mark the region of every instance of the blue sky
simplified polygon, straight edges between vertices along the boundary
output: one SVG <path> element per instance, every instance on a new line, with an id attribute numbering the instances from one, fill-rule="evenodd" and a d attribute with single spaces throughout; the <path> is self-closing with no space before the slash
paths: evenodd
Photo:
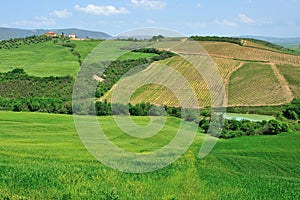
<path id="1" fill-rule="evenodd" d="M 49 0 L 45 1 L 27 0 L 12 0 L 4 2 L 0 8 L 0 26 L 31 29 L 44 28 L 68 28 L 73 27 L 101 31 L 114 35 L 133 29 L 145 27 L 155 27 L 171 29 L 179 32 L 185 35 L 223 35 L 227 36 L 234 35 L 238 36 L 243 35 L 269 36 L 284 37 L 300 37 L 300 16 L 299 12 L 300 4 L 300 0 L 192 0 L 188 1 L 172 0 L 117 0 L 113 1 L 103 0 Z"/>

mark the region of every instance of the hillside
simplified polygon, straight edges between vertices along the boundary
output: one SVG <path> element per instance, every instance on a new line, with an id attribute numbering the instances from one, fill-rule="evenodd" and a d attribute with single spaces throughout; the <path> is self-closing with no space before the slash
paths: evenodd
<path id="1" fill-rule="evenodd" d="M 197 156 L 205 134 L 199 133 L 191 146 L 185 154 L 172 164 L 158 171 L 143 174 L 125 173 L 110 168 L 97 161 L 85 148 L 77 135 L 72 116 L 35 113 L 17 113 L 0 111 L 1 132 L 0 137 L 0 158 L 1 162 L 0 169 L 0 199 L 7 199 L 246 199 L 298 199 L 299 195 L 300 169 L 299 163 L 300 159 L 300 132 L 286 133 L 274 136 L 245 137 L 226 140 L 220 139 L 211 153 L 204 159 L 199 159 Z M 163 129 L 153 137 L 144 139 L 131 137 L 121 131 L 115 123 L 113 117 L 99 117 L 98 119 L 107 136 L 115 144 L 132 152 L 148 152 L 165 145 L 172 139 L 181 120 L 169 117 Z M 142 126 L 147 125 L 149 121 L 149 117 L 133 117 L 134 121 Z"/>
<path id="2" fill-rule="evenodd" d="M 80 29 L 75 28 L 57 29 L 39 29 L 29 30 L 25 29 L 9 28 L 0 27 L 0 40 L 7 40 L 13 38 L 21 38 L 30 36 L 35 35 L 40 36 L 38 35 L 42 35 L 47 32 L 53 31 L 57 33 L 57 34 L 61 34 L 62 32 L 67 35 L 72 34 L 76 34 L 77 37 L 81 38 L 85 38 L 87 37 L 95 39 L 106 39 L 110 37 L 112 37 L 111 36 L 103 32 L 91 31 Z"/>
<path id="3" fill-rule="evenodd" d="M 300 67 L 300 56 L 281 52 L 279 50 L 250 41 L 244 40 L 242 45 L 226 42 L 203 41 L 197 42 L 200 46 L 196 46 L 190 41 L 163 41 L 153 45 L 154 47 L 174 52 L 181 56 L 172 57 L 167 60 L 152 64 L 148 69 L 154 69 L 159 70 L 159 65 L 166 65 L 179 72 L 188 80 L 196 94 L 200 107 L 210 106 L 210 94 L 207 85 L 201 76 L 206 75 L 197 73 L 189 61 L 182 58 L 193 57 L 201 62 L 201 57 L 210 56 L 219 71 L 226 89 L 228 106 L 249 106 L 280 105 L 290 102 L 293 98 L 299 96 L 299 88 L 300 76 L 298 76 Z M 179 106 L 179 102 L 173 92 L 182 90 L 178 88 L 172 91 L 160 85 L 150 84 L 137 89 L 135 93 L 131 96 L 131 103 L 148 102 L 160 105 Z M 130 87 L 130 78 L 124 78 L 122 85 Z M 101 98 L 110 100 L 113 89 Z M 284 70 L 282 66 L 286 66 Z"/>
<path id="4" fill-rule="evenodd" d="M 246 40 L 242 40 L 242 45 L 230 42 L 214 41 L 204 41 L 194 42 L 182 39 L 169 39 L 159 42 L 152 42 L 152 46 L 158 49 L 172 51 L 178 55 L 155 62 L 142 72 L 147 77 L 151 77 L 151 73 L 155 74 L 161 71 L 161 81 L 173 74 L 165 74 L 161 66 L 165 65 L 182 74 L 191 85 L 195 93 L 200 107 L 209 106 L 211 99 L 207 84 L 207 77 L 218 74 L 225 87 L 227 96 L 226 101 L 229 106 L 250 106 L 281 105 L 289 102 L 295 97 L 299 97 L 300 86 L 299 81 L 300 56 L 286 53 L 272 47 Z M 28 41 L 19 40 L 2 41 L 0 52 L 0 72 L 8 72 L 15 68 L 23 68 L 28 75 L 41 77 L 54 76 L 70 76 L 74 77 L 80 68 L 80 65 L 96 46 L 102 44 L 100 40 L 66 41 L 55 39 L 40 41 L 37 37 Z M 120 55 L 119 60 L 127 60 L 143 58 L 150 59 L 158 55 L 154 53 L 134 52 L 130 50 L 151 44 L 144 41 L 106 41 L 103 48 L 99 47 L 93 51 L 94 58 L 90 58 L 88 62 L 97 63 L 108 60 L 114 59 Z M 179 106 L 178 100 L 174 93 L 185 95 L 185 86 L 180 85 L 173 91 L 161 85 L 155 84 L 149 84 L 136 89 L 131 98 L 131 103 L 147 102 L 158 105 Z M 102 102 L 105 98 L 110 101 L 113 90 L 118 85 L 113 85 L 118 79 L 114 78 L 115 69 L 108 69 L 112 72 L 107 72 L 109 77 L 100 77 L 105 82 L 111 82 L 107 85 L 99 87 L 96 93 Z M 125 85 L 124 91 L 131 88 L 134 79 L 128 77 L 121 83 Z M 192 59 L 197 63 L 202 63 L 202 72 L 198 73 L 191 64 Z M 11 94 L 18 90 L 9 85 Z M 178 81 L 169 79 L 169 83 L 174 85 Z M 125 74 L 127 69 L 118 70 Z M 216 66 L 217 72 L 213 70 L 212 66 Z"/>

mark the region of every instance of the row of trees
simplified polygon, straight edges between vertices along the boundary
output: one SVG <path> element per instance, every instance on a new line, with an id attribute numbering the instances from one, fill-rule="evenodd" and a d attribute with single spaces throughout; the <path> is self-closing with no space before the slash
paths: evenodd
<path id="1" fill-rule="evenodd" d="M 71 42 L 70 40 L 66 40 L 66 42 L 61 44 L 63 45 L 62 46 L 70 48 L 71 53 L 75 56 L 77 57 L 79 65 L 81 66 L 82 62 L 80 53 L 75 50 L 76 46 L 76 44 Z M 63 39 L 62 42 L 64 42 Z"/>
<path id="2" fill-rule="evenodd" d="M 219 116 L 211 121 L 211 118 L 204 118 L 200 120 L 199 125 L 206 133 L 215 134 L 220 132 L 220 138 L 231 138 L 243 136 L 258 135 L 274 135 L 278 134 L 282 132 L 288 132 L 290 128 L 287 122 L 281 122 L 277 120 L 263 121 L 237 120 L 233 119 L 229 120 L 222 118 L 222 116 Z M 213 129 L 215 128 L 213 127 L 220 128 L 220 130 Z M 214 136 L 219 136 L 218 134 Z"/>
<path id="3" fill-rule="evenodd" d="M 32 112 L 44 112 L 48 113 L 67 114 L 72 114 L 72 105 L 71 101 L 64 101 L 60 99 L 56 98 L 52 98 L 34 97 L 29 98 L 25 97 L 17 99 L 18 98 L 4 98 L 0 97 L 0 110 L 7 110 L 19 112 L 21 111 Z"/>
<path id="4" fill-rule="evenodd" d="M 275 120 L 256 122 L 245 120 L 237 121 L 239 120 L 228 120 L 223 118 L 222 115 L 208 115 L 200 116 L 201 121 L 198 116 L 191 110 L 185 109 L 183 113 L 182 108 L 162 106 L 152 105 L 149 103 L 142 103 L 134 105 L 130 104 L 126 105 L 116 104 L 112 104 L 106 101 L 93 103 L 87 108 L 79 103 L 75 104 L 73 110 L 71 101 L 62 101 L 61 99 L 49 98 L 36 98 L 38 97 L 17 99 L 11 98 L 0 98 L 0 110 L 24 111 L 37 112 L 57 113 L 62 114 L 72 114 L 73 112 L 79 114 L 91 114 L 99 116 L 119 115 L 146 116 L 164 116 L 166 115 L 184 119 L 187 121 L 193 121 L 198 123 L 199 127 L 205 131 L 203 132 L 222 138 L 232 138 L 241 136 L 260 135 L 275 135 L 280 133 L 289 131 L 290 128 L 288 123 Z"/>
<path id="5" fill-rule="evenodd" d="M 5 73 L 0 73 L 0 97 L 5 98 L 10 98 L 17 99 L 37 97 L 40 98 L 52 98 L 59 99 L 63 101 L 71 101 L 72 94 L 73 88 L 74 80 L 71 76 L 59 77 L 38 77 L 30 76 L 22 69 L 16 68 L 9 72 Z"/>
<path id="6" fill-rule="evenodd" d="M 191 36 L 191 39 L 195 41 L 208 41 L 223 42 L 227 42 L 237 44 L 242 46 L 242 43 L 240 38 L 229 37 L 225 37 L 211 36 Z"/>
<path id="7" fill-rule="evenodd" d="M 23 38 L 13 38 L 9 40 L 4 40 L 0 41 L 0 49 L 6 49 L 19 48 L 20 46 L 27 45 L 42 43 L 49 41 L 51 41 L 52 38 L 48 37 L 41 35 L 43 36 L 30 36 Z"/>
<path id="8" fill-rule="evenodd" d="M 300 100 L 299 98 L 297 99 L 293 99 L 293 100 L 283 112 L 283 115 L 287 118 L 293 120 L 299 120 L 300 118 Z"/>
<path id="9" fill-rule="evenodd" d="M 121 115 L 129 115 L 129 114 L 133 116 L 167 116 L 165 115 L 181 118 L 182 114 L 181 113 L 182 109 L 178 107 L 173 107 L 163 106 L 153 105 L 149 103 L 141 103 L 134 105 L 130 104 L 126 105 L 116 103 L 112 104 L 106 101 L 102 102 L 98 101 L 87 106 L 79 103 L 75 103 L 73 112 L 79 114 L 87 114 L 100 116 Z M 186 115 L 186 120 L 189 120 L 188 115 Z"/>

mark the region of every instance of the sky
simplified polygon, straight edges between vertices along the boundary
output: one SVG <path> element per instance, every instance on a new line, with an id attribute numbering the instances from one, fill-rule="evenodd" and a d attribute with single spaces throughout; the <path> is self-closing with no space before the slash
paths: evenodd
<path id="1" fill-rule="evenodd" d="M 113 1 L 109 0 L 43 0 L 39 1 L 35 0 L 10 0 L 2 4 L 0 8 L 0 27 L 6 27 L 30 29 L 51 28 L 78 28 L 105 32 L 113 36 L 123 32 L 146 27 L 154 27 L 173 30 L 187 36 L 194 35 L 242 36 L 248 35 L 261 36 L 286 37 L 300 37 L 300 16 L 299 12 L 300 4 L 300 0 L 184 0 L 117 0 Z"/>

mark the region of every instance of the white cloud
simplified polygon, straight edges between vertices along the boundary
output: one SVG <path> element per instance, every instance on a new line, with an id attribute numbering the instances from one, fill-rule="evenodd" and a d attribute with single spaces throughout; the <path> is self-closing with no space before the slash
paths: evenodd
<path id="1" fill-rule="evenodd" d="M 52 26 L 56 25 L 56 23 L 53 19 L 41 16 L 36 16 L 38 17 L 35 17 L 31 20 L 23 20 L 12 22 L 11 24 L 16 26 L 31 27 L 36 27 L 40 28 L 38 27 Z"/>
<path id="2" fill-rule="evenodd" d="M 239 20 L 243 23 L 249 24 L 253 24 L 255 21 L 249 17 L 244 14 L 239 14 Z"/>
<path id="3" fill-rule="evenodd" d="M 72 16 L 72 13 L 70 12 L 66 9 L 62 10 L 55 10 L 49 14 L 52 16 L 60 18 L 66 18 Z"/>
<path id="4" fill-rule="evenodd" d="M 126 14 L 130 12 L 126 9 L 127 8 L 122 7 L 119 9 L 118 9 L 115 7 L 110 5 L 108 6 L 98 6 L 91 4 L 90 4 L 85 7 L 81 7 L 78 4 L 74 6 L 74 8 L 75 10 L 83 12 L 88 14 L 101 15 L 105 15 L 107 16 L 117 14 Z"/>
<path id="5" fill-rule="evenodd" d="M 145 7 L 153 9 L 161 9 L 166 6 L 166 3 L 161 1 L 153 0 L 131 0 L 131 3 L 135 5 L 136 6 Z"/>
<path id="6" fill-rule="evenodd" d="M 202 5 L 201 3 L 197 3 L 196 5 L 199 9 L 200 7 L 201 9 Z"/>
<path id="7" fill-rule="evenodd" d="M 233 27 L 237 27 L 237 24 L 235 22 L 227 20 L 228 19 L 222 19 L 224 20 L 219 21 L 221 20 L 215 20 L 215 22 L 216 24 L 228 26 Z"/>

